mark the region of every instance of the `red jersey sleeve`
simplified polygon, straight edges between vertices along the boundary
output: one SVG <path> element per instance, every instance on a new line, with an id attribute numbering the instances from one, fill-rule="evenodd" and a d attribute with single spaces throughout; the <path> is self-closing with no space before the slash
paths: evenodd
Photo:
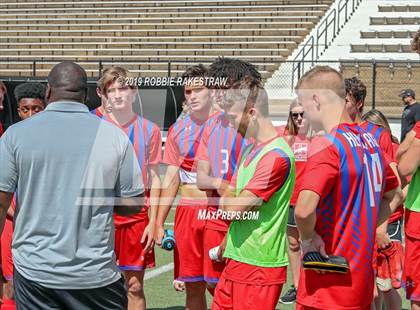
<path id="1" fill-rule="evenodd" d="M 2 136 L 3 132 L 3 126 L 1 122 L 0 124 L 0 138 Z"/>
<path id="2" fill-rule="evenodd" d="M 393 190 L 397 188 L 399 185 L 398 179 L 392 168 L 388 165 L 387 164 L 385 173 L 386 173 L 385 181 L 385 185 L 384 192 L 388 192 Z"/>
<path id="3" fill-rule="evenodd" d="M 339 175 L 340 165 L 340 159 L 338 151 L 332 143 L 328 139 L 321 137 L 315 137 L 309 148 L 308 160 L 305 166 L 301 185 L 298 191 L 307 190 L 313 191 L 321 197 L 327 196 L 329 190 L 333 187 Z"/>
<path id="4" fill-rule="evenodd" d="M 209 131 L 209 126 L 206 126 L 203 131 L 203 132 L 200 143 L 198 148 L 197 155 L 198 160 L 208 161 L 209 163 L 208 149 L 209 139 L 210 129 Z"/>
<path id="5" fill-rule="evenodd" d="M 150 145 L 149 152 L 148 157 L 149 155 L 149 164 L 152 165 L 157 165 L 161 162 L 162 156 L 162 140 L 160 131 L 158 127 L 154 126 L 152 130 Z"/>
<path id="6" fill-rule="evenodd" d="M 267 202 L 276 191 L 282 186 L 288 175 L 290 168 L 291 163 L 289 159 L 284 157 L 276 151 L 271 151 L 264 155 L 258 163 L 253 177 L 244 189 L 251 192 L 260 198 Z"/>
<path id="7" fill-rule="evenodd" d="M 171 165 L 179 167 L 181 166 L 182 159 L 181 158 L 179 147 L 176 143 L 175 140 L 174 128 L 172 127 L 168 130 L 168 135 L 166 140 L 165 147 L 163 162 L 164 164 Z"/>
<path id="8" fill-rule="evenodd" d="M 420 121 L 417 121 L 413 129 L 414 130 L 416 135 L 415 137 L 418 139 L 420 139 Z"/>
<path id="9" fill-rule="evenodd" d="M 394 152 L 393 144 L 391 136 L 391 133 L 384 129 L 380 136 L 378 142 L 381 148 L 388 158 L 392 159 L 395 157 Z"/>

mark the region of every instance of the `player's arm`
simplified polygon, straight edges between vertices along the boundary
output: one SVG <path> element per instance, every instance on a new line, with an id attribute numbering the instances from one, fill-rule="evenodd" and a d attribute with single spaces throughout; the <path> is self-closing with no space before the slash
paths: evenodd
<path id="1" fill-rule="evenodd" d="M 159 172 L 159 164 L 150 166 L 150 177 L 151 181 L 150 196 L 150 209 L 149 222 L 144 231 L 143 235 L 141 239 L 141 243 L 147 241 L 145 248 L 145 253 L 153 249 L 154 243 L 154 238 L 156 222 L 158 211 L 159 205 L 159 201 L 161 189 L 161 182 Z"/>
<path id="2" fill-rule="evenodd" d="M 210 174 L 211 169 L 210 164 L 207 160 L 203 160 L 199 159 L 197 166 L 197 186 L 200 190 L 204 191 L 213 190 L 218 190 L 219 195 L 223 195 L 229 184 L 229 183 L 221 178 L 213 177 Z"/>
<path id="3" fill-rule="evenodd" d="M 155 242 L 160 246 L 164 235 L 164 224 L 171 208 L 179 188 L 180 183 L 179 170 L 179 166 L 168 165 L 162 184 L 162 188 L 159 202 L 159 206 L 156 221 L 156 225 Z"/>
<path id="4" fill-rule="evenodd" d="M 409 148 L 415 137 L 415 133 L 412 129 L 406 136 L 398 148 L 396 156 L 398 162 L 399 161 L 400 161 L 402 156 L 406 153 Z"/>
<path id="5" fill-rule="evenodd" d="M 4 231 L 3 230 L 7 214 L 12 201 L 13 193 L 6 192 L 0 191 L 0 233 Z"/>
<path id="6" fill-rule="evenodd" d="M 291 163 L 290 159 L 285 157 L 274 151 L 272 151 L 264 155 L 258 163 L 252 178 L 237 197 L 229 186 L 220 202 L 223 210 L 233 212 L 243 212 L 253 210 L 261 206 L 263 202 L 267 202 L 275 192 L 277 192 L 283 185 L 291 169 Z M 236 174 L 235 179 L 238 178 Z"/>
<path id="7" fill-rule="evenodd" d="M 144 185 L 142 181 L 142 176 L 138 161 L 133 147 L 127 137 L 126 142 L 126 147 L 125 152 L 122 158 L 120 170 L 115 188 L 116 196 L 114 199 L 114 210 L 118 215 L 125 216 L 129 216 L 140 212 L 144 206 Z"/>
<path id="8" fill-rule="evenodd" d="M 402 155 L 398 165 L 398 169 L 399 173 L 403 176 L 408 176 L 414 174 L 414 173 L 418 168 L 420 164 L 420 139 L 414 137 L 409 147 L 406 152 Z"/>
<path id="9" fill-rule="evenodd" d="M 222 210 L 229 212 L 242 212 L 249 211 L 261 205 L 263 200 L 250 191 L 246 190 L 241 191 L 240 196 L 235 196 L 232 190 L 227 190 L 222 198 L 221 197 L 220 204 Z"/>

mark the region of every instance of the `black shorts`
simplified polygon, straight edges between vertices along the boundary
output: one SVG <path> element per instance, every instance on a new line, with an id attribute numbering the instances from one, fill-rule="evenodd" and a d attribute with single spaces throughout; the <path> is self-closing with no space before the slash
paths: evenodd
<path id="1" fill-rule="evenodd" d="M 127 309 L 128 304 L 127 293 L 124 280 L 122 278 L 115 282 L 107 286 L 93 289 L 55 289 L 47 288 L 25 278 L 14 269 L 14 296 L 17 310 L 50 309 L 73 309 L 82 310 L 101 309 L 118 310 Z"/>
<path id="2" fill-rule="evenodd" d="M 388 223 L 387 232 L 391 240 L 398 241 L 402 242 L 402 225 L 403 223 L 402 218 L 398 220 L 391 223 Z"/>
<path id="3" fill-rule="evenodd" d="M 287 226 L 290 227 L 297 227 L 294 215 L 294 206 L 289 206 L 288 221 Z"/>

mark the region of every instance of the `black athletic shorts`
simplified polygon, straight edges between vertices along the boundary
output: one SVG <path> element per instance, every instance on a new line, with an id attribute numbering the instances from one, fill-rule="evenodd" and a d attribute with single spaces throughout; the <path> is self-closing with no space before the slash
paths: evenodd
<path id="1" fill-rule="evenodd" d="M 88 310 L 97 309 L 118 310 L 127 309 L 128 304 L 127 295 L 127 290 L 123 278 L 107 286 L 93 289 L 55 289 L 47 288 L 25 278 L 14 269 L 14 296 L 17 310 L 50 309 Z"/>

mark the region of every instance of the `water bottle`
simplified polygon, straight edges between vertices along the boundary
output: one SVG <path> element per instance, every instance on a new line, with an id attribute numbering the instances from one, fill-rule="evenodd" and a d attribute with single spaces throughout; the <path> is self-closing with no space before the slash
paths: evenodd
<path id="1" fill-rule="evenodd" d="M 161 246 L 164 250 L 171 251 L 173 250 L 176 244 L 174 235 L 174 231 L 169 229 L 165 229 L 164 233 L 164 237 L 162 240 L 162 244 Z"/>

